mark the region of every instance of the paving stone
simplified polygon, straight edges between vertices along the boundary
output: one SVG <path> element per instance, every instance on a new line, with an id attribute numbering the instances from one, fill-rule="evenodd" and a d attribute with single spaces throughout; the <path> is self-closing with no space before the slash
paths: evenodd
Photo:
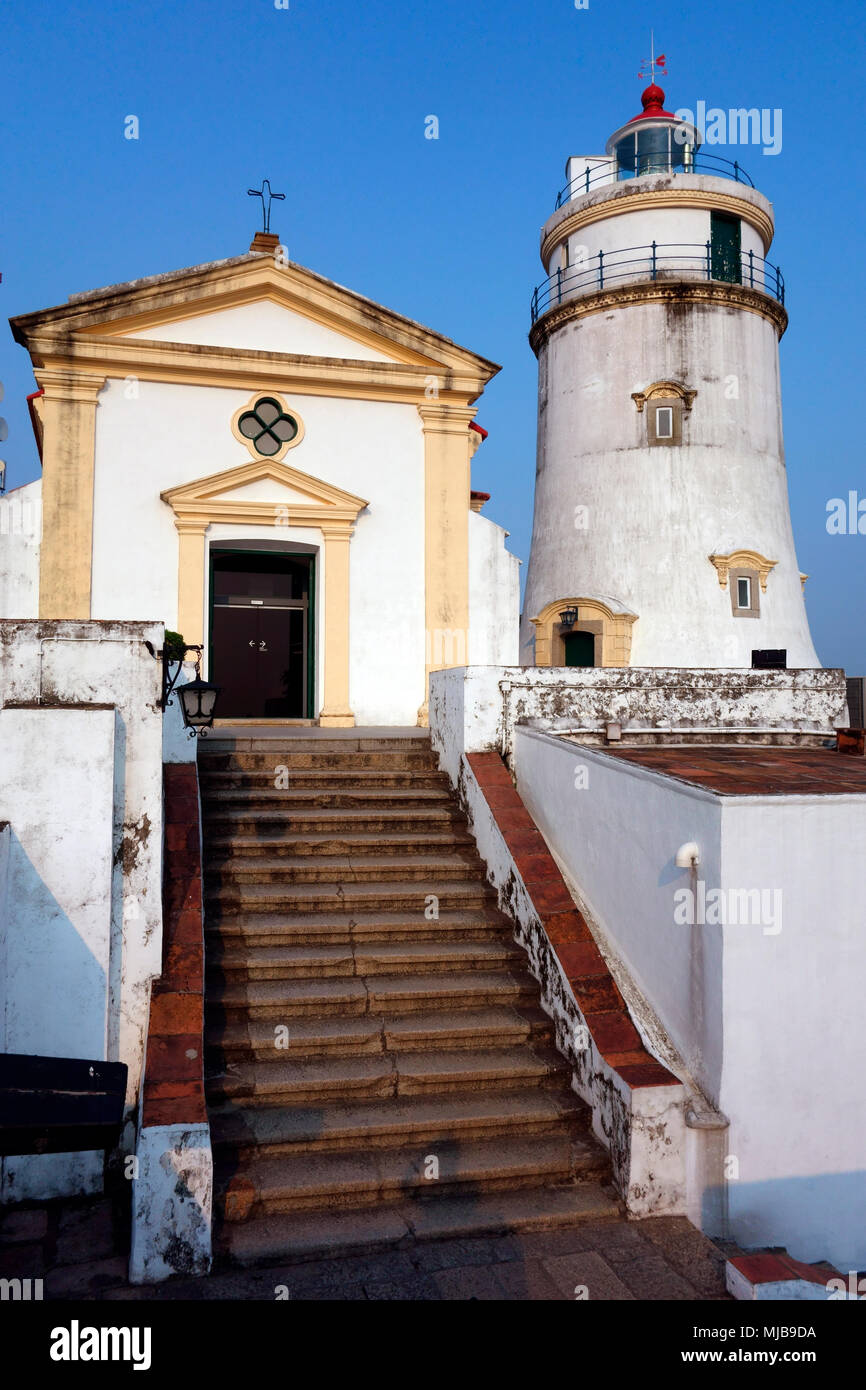
<path id="1" fill-rule="evenodd" d="M 608 1242 L 617 1238 L 618 1233 L 625 1232 L 625 1240 L 631 1241 L 630 1229 L 626 1221 L 614 1221 L 607 1223 L 582 1223 L 573 1227 L 558 1228 L 547 1231 L 527 1232 L 516 1237 L 519 1244 L 522 1258 L 526 1259 L 537 1258 L 543 1259 L 557 1255 L 605 1248 Z"/>
<path id="2" fill-rule="evenodd" d="M 42 1277 L 45 1267 L 44 1249 L 40 1243 L 23 1243 L 0 1248 L 0 1277 L 9 1278 L 27 1278 Z"/>
<path id="3" fill-rule="evenodd" d="M 725 1254 L 711 1241 L 684 1218 L 659 1218 L 644 1223 L 642 1230 L 648 1240 L 677 1272 L 706 1297 L 728 1298 L 725 1277 Z"/>
<path id="4" fill-rule="evenodd" d="M 433 1272 L 451 1268 L 458 1268 L 475 1265 L 485 1265 L 499 1262 L 492 1255 L 492 1248 L 497 1244 L 496 1240 L 453 1240 L 418 1242 L 408 1253 L 416 1270 Z"/>
<path id="5" fill-rule="evenodd" d="M 566 1301 L 566 1296 L 558 1287 L 552 1278 L 545 1270 L 541 1261 L 533 1260 L 526 1262 L 516 1260 L 503 1264 L 497 1265 L 496 1278 L 502 1284 L 507 1298 L 514 1301 Z"/>
<path id="6" fill-rule="evenodd" d="M 544 1269 L 565 1296 L 578 1302 L 575 1292 L 576 1288 L 587 1288 L 586 1300 L 591 1302 L 616 1300 L 633 1301 L 634 1296 L 630 1290 L 617 1276 L 601 1254 L 590 1251 L 552 1257 L 542 1261 Z"/>
<path id="7" fill-rule="evenodd" d="M 316 1262 L 317 1276 L 325 1280 L 330 1276 L 364 1283 L 368 1282 L 386 1284 L 392 1284 L 415 1275 L 417 1271 L 408 1252 L 399 1250 L 378 1255 L 345 1257 L 338 1261 Z"/>
<path id="8" fill-rule="evenodd" d="M 474 1299 L 486 1301 L 505 1300 L 506 1292 L 493 1267 L 476 1265 L 449 1269 L 442 1269 L 431 1276 L 443 1300 L 453 1301 Z"/>
<path id="9" fill-rule="evenodd" d="M 112 1205 L 109 1200 L 102 1200 L 83 1206 L 76 1206 L 62 1210 L 60 1215 L 55 1260 L 58 1265 L 89 1262 L 112 1257 L 116 1252 L 116 1244 Z"/>
<path id="10" fill-rule="evenodd" d="M 0 1245 L 15 1242 L 36 1241 L 42 1240 L 48 1232 L 48 1213 L 45 1207 L 40 1208 L 11 1210 L 7 1212 L 0 1223 Z"/>
<path id="11" fill-rule="evenodd" d="M 409 1276 L 392 1283 L 382 1283 L 366 1282 L 363 1287 L 368 1301 L 440 1301 L 442 1296 L 431 1276 L 416 1272 L 413 1276 Z"/>
<path id="12" fill-rule="evenodd" d="M 661 1256 L 652 1254 L 624 1263 L 616 1271 L 632 1291 L 635 1297 L 641 1301 L 670 1300 L 694 1300 L 697 1294 L 693 1285 L 679 1275 Z"/>
<path id="13" fill-rule="evenodd" d="M 49 1299 L 64 1298 L 91 1297 L 112 1286 L 126 1284 L 128 1277 L 128 1260 L 124 1255 L 56 1267 L 48 1271 L 45 1278 L 45 1296 Z"/>

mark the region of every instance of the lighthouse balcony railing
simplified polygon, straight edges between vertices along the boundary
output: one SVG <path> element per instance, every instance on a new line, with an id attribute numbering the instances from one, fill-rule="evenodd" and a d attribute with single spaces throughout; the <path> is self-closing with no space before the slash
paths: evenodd
<path id="1" fill-rule="evenodd" d="M 664 151 L 633 155 L 625 160 L 621 157 L 601 162 L 594 161 L 581 174 L 570 181 L 557 195 L 555 208 L 558 209 L 570 201 L 594 190 L 597 186 L 610 184 L 632 178 L 661 174 L 680 175 L 705 175 L 726 178 L 754 187 L 752 179 L 738 162 L 696 151 L 687 145 L 665 153 Z"/>
<path id="2" fill-rule="evenodd" d="M 784 305 L 785 297 L 784 279 L 780 268 L 750 251 L 740 253 L 715 246 L 709 240 L 704 243 L 656 243 L 611 251 L 600 251 L 556 272 L 534 289 L 531 310 L 533 324 L 543 314 L 563 301 L 590 294 L 631 281 L 703 280 L 739 284 L 769 296 Z"/>

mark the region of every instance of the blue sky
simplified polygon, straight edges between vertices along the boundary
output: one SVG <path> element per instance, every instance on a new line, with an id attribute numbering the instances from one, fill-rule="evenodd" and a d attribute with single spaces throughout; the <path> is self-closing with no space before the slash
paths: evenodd
<path id="1" fill-rule="evenodd" d="M 4 7 L 2 301 L 4 317 L 60 302 L 73 292 L 241 253 L 257 225 L 256 206 L 245 191 L 266 176 L 288 196 L 272 220 L 293 259 L 434 328 L 504 366 L 482 400 L 478 418 L 491 434 L 474 459 L 473 485 L 494 494 L 487 513 L 510 530 L 514 553 L 528 557 L 535 458 L 536 363 L 527 340 L 530 293 L 542 276 L 537 231 L 552 209 L 568 154 L 602 151 L 608 134 L 640 109 L 638 71 L 653 26 L 669 67 L 666 107 L 782 108 L 784 141 L 778 156 L 763 156 L 759 147 L 714 150 L 738 158 L 775 206 L 778 232 L 771 255 L 784 269 L 791 322 L 781 348 L 787 464 L 799 564 L 810 576 L 806 594 L 813 634 L 822 662 L 866 674 L 866 535 L 827 535 L 827 501 L 855 491 L 866 500 L 862 431 L 865 180 L 860 135 L 864 97 L 863 6 L 848 0 L 825 7 L 770 0 L 694 6 L 594 0 L 578 11 L 573 1 L 460 0 L 399 6 L 379 0 L 290 0 L 286 10 L 267 0 L 55 4 L 9 0 Z M 9 486 L 37 477 L 38 462 L 23 399 L 34 386 L 27 358 L 6 329 L 1 358 Z M 140 140 L 123 139 L 124 117 L 139 117 Z M 425 116 L 439 117 L 439 140 L 424 139 Z"/>

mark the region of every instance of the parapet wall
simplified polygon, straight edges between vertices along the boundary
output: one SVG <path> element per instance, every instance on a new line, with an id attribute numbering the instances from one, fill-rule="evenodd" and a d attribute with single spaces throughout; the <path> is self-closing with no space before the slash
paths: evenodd
<path id="1" fill-rule="evenodd" d="M 567 668 L 472 666 L 434 672 L 431 676 L 430 723 L 435 749 L 446 757 L 448 768 L 456 777 L 453 747 L 467 752 L 497 749 L 510 763 L 516 725 L 578 736 L 582 743 L 604 745 L 609 724 L 619 724 L 623 743 L 704 742 L 819 743 L 847 724 L 845 676 L 842 670 L 809 669 L 778 671 L 636 667 Z"/>
<path id="2" fill-rule="evenodd" d="M 162 646 L 163 624 L 139 622 L 0 620 L 0 821 L 8 823 L 5 873 L 0 880 L 0 1047 L 7 1052 L 116 1060 L 128 1065 L 126 1148 L 130 1146 L 142 1064 L 151 982 L 162 970 L 162 755 L 161 667 L 146 645 Z M 102 1153 L 12 1157 L 2 1160 L 2 1193 L 20 1200 L 99 1190 L 102 1179 Z"/>

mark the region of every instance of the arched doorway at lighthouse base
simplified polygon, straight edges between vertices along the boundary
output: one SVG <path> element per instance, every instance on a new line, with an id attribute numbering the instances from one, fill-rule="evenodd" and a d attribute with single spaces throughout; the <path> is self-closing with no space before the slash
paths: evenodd
<path id="1" fill-rule="evenodd" d="M 575 597 L 564 597 L 546 605 L 532 621 L 535 631 L 535 662 L 536 666 L 603 667 L 621 667 L 630 665 L 630 657 L 632 628 L 637 616 L 615 601 Z M 561 613 L 577 614 L 568 626 L 562 621 Z"/>

